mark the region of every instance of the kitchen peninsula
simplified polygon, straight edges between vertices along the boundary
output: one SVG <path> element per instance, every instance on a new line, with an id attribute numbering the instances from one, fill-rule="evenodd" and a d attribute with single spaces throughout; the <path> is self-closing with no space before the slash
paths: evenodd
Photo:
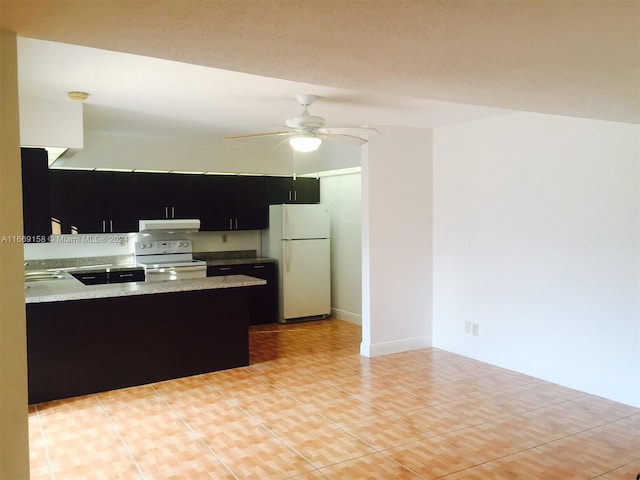
<path id="1" fill-rule="evenodd" d="M 84 285 L 66 272 L 57 279 L 26 282 L 27 335 L 29 404 L 165 380 L 212 371 L 248 365 L 249 294 L 252 287 L 266 284 L 265 280 L 242 275 L 234 275 L 162 282 L 140 282 L 100 285 Z"/>

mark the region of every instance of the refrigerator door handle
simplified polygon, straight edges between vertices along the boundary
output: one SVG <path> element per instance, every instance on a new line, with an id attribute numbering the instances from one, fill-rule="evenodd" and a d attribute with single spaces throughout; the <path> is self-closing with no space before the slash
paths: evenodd
<path id="1" fill-rule="evenodd" d="M 283 239 L 287 239 L 288 240 L 290 239 L 289 230 L 289 212 L 285 205 L 284 210 L 283 235 Z"/>
<path id="2" fill-rule="evenodd" d="M 289 242 L 283 242 L 283 247 L 284 261 L 287 274 L 291 271 L 291 243 Z"/>

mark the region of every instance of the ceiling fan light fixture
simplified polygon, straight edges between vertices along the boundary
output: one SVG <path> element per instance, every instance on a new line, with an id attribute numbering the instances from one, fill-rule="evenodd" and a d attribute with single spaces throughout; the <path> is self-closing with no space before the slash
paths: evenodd
<path id="1" fill-rule="evenodd" d="M 289 143 L 293 150 L 297 152 L 303 152 L 303 153 L 315 151 L 318 149 L 322 141 L 321 139 L 315 136 L 311 135 L 297 135 L 289 138 Z"/>

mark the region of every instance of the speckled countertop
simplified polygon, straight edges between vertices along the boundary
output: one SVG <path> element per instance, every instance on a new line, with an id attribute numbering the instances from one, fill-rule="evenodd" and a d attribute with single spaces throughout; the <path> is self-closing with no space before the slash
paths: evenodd
<path id="1" fill-rule="evenodd" d="M 138 282 L 96 285 L 85 285 L 68 274 L 64 274 L 63 278 L 58 279 L 37 281 L 25 283 L 25 292 L 26 304 L 35 303 L 104 298 L 124 296 L 156 294 L 175 292 L 266 285 L 265 280 L 243 275 L 234 275 L 183 280 L 152 282 Z"/>

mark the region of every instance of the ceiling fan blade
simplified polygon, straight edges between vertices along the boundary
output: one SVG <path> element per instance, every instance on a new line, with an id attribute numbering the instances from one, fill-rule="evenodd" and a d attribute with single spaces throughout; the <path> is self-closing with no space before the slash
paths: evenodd
<path id="1" fill-rule="evenodd" d="M 241 139 L 256 138 L 260 137 L 273 136 L 288 135 L 291 133 L 289 132 L 282 131 L 280 132 L 270 132 L 244 135 L 227 137 L 223 138 L 226 140 L 234 140 Z"/>
<path id="2" fill-rule="evenodd" d="M 351 135 L 338 134 L 334 134 L 318 133 L 316 136 L 324 140 L 331 141 L 335 141 L 356 146 L 362 145 L 368 142 L 368 140 L 363 138 Z"/>
<path id="3" fill-rule="evenodd" d="M 289 138 L 285 138 L 285 139 L 277 143 L 273 148 L 275 149 L 288 142 L 289 140 Z"/>
<path id="4" fill-rule="evenodd" d="M 378 129 L 371 127 L 325 127 L 317 129 L 318 133 L 333 134 L 347 134 L 347 135 L 355 133 L 373 133 L 380 134 L 380 131 Z"/>

